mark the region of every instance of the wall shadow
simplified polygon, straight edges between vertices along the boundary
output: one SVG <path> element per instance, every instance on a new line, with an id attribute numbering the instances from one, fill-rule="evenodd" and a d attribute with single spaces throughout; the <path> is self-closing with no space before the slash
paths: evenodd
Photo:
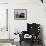
<path id="1" fill-rule="evenodd" d="M 42 46 L 46 46 L 44 44 L 44 38 L 43 36 L 44 32 L 43 34 L 44 29 L 43 31 L 43 27 L 44 26 L 40 25 L 40 37 L 42 45 Z"/>

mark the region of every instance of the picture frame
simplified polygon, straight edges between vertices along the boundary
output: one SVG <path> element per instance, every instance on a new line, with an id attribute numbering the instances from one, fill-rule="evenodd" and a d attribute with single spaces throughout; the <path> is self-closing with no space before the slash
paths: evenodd
<path id="1" fill-rule="evenodd" d="M 14 20 L 26 20 L 27 18 L 27 9 L 14 9 Z"/>

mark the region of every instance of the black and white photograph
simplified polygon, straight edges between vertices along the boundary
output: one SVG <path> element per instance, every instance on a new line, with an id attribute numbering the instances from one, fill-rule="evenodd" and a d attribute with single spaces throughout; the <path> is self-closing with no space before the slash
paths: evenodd
<path id="1" fill-rule="evenodd" d="M 26 20 L 27 18 L 27 9 L 14 9 L 14 19 L 22 20 Z"/>

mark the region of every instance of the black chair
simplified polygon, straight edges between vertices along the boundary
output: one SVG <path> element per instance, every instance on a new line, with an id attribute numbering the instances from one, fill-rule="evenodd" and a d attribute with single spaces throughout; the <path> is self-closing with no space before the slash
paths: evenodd
<path id="1" fill-rule="evenodd" d="M 37 41 L 38 41 L 39 44 L 39 38 L 40 28 L 40 24 L 33 23 L 31 24 L 27 24 L 27 30 L 30 35 L 32 35 L 32 38 L 35 38 L 32 40 Z"/>
<path id="2" fill-rule="evenodd" d="M 23 40 L 24 42 L 24 35 L 27 34 L 32 35 L 32 38 L 28 41 L 31 41 L 32 46 L 34 42 L 39 43 L 39 38 L 40 28 L 40 24 L 33 23 L 31 24 L 27 23 L 27 31 L 22 31 L 22 34 L 18 35 L 20 36 L 20 45 Z"/>

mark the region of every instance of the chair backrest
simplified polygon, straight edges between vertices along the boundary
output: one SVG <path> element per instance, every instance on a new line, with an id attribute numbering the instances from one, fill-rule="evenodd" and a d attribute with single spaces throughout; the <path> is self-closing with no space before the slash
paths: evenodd
<path id="1" fill-rule="evenodd" d="M 32 35 L 32 34 L 37 35 L 40 31 L 40 24 L 33 23 L 31 24 L 27 23 L 27 27 L 28 33 Z"/>

